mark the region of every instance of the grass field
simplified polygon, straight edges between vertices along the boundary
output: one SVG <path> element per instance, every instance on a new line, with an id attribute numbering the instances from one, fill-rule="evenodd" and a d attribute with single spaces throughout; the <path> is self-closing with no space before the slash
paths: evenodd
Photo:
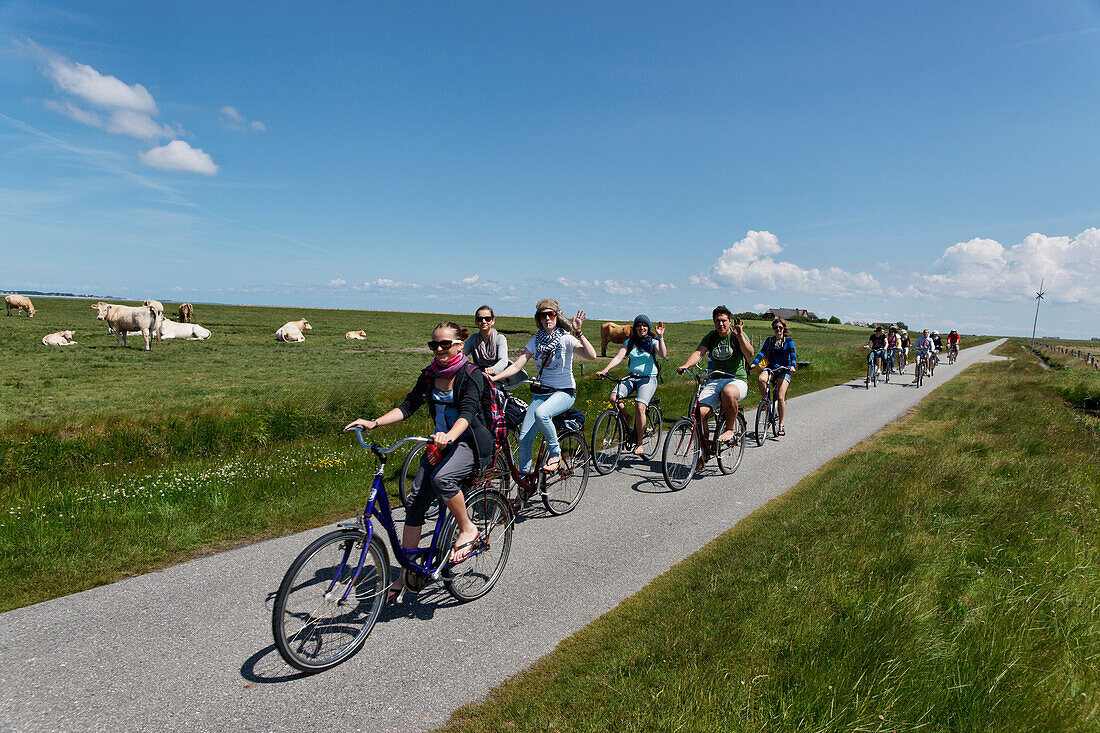
<path id="1" fill-rule="evenodd" d="M 1077 380 L 1090 379 L 1084 390 L 1097 395 L 1100 377 L 1040 370 L 1036 363 L 1020 357 L 1014 361 L 979 365 L 941 386 L 906 419 L 829 464 L 572 637 L 530 669 L 490 693 L 488 701 L 456 712 L 448 731 L 762 731 L 1094 731 L 1100 729 L 1100 621 L 1095 600 L 1100 596 L 1100 417 L 1074 407 Z M 1001 352 L 1022 357 L 1018 343 Z"/>
<path id="2" fill-rule="evenodd" d="M 0 320 L 0 343 L 10 364 L 0 386 L 0 610 L 59 596 L 237 543 L 313 527 L 357 511 L 374 465 L 338 429 L 353 418 L 378 413 L 401 399 L 429 358 L 425 343 L 432 327 L 442 319 L 471 324 L 472 316 L 199 305 L 194 319 L 214 331 L 208 342 L 167 341 L 145 354 L 136 340 L 121 350 L 85 300 L 35 298 L 36 318 L 14 317 Z M 793 325 L 800 359 L 811 362 L 792 383 L 791 396 L 844 382 L 864 371 L 866 329 Z M 711 326 L 709 321 L 670 324 L 666 333 L 670 357 L 660 391 L 666 419 L 673 420 L 684 413 L 695 383 L 672 373 Z M 579 369 L 578 405 L 592 420 L 605 405 L 608 386 L 591 378 L 605 359 Z M 303 317 L 314 325 L 304 344 L 276 344 L 272 334 L 283 322 Z M 513 350 L 521 349 L 532 331 L 533 319 L 501 316 L 497 322 Z M 380 442 L 429 431 L 426 418 L 421 416 L 378 432 Z M 75 327 L 78 346 L 45 348 L 39 341 L 46 333 Z M 769 332 L 768 322 L 750 322 L 748 328 L 757 343 Z M 368 342 L 344 341 L 344 331 L 366 329 Z M 593 338 L 598 332 L 599 319 L 591 319 L 584 330 Z"/>

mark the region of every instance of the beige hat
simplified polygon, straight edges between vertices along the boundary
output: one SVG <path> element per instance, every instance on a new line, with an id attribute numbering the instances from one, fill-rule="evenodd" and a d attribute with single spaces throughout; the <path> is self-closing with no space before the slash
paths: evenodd
<path id="1" fill-rule="evenodd" d="M 537 329 L 542 329 L 542 324 L 539 320 L 539 313 L 546 310 L 554 310 L 557 314 L 558 322 L 558 326 L 570 332 L 572 331 L 572 325 L 565 317 L 561 310 L 559 303 L 555 300 L 550 298 L 545 298 L 538 301 L 535 311 L 535 320 Z"/>

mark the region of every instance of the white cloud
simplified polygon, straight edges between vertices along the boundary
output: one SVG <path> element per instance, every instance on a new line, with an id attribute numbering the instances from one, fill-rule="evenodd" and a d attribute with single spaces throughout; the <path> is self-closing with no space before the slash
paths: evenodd
<path id="1" fill-rule="evenodd" d="M 210 156 L 201 149 L 191 147 L 187 142 L 180 140 L 173 140 L 167 144 L 139 154 L 139 160 L 145 165 L 163 170 L 172 171 L 191 172 L 211 176 L 217 172 L 218 166 L 214 164 Z"/>
<path id="2" fill-rule="evenodd" d="M 39 46 L 30 40 L 25 44 L 43 65 L 43 73 L 53 81 L 59 89 L 82 99 L 89 104 L 106 109 L 125 109 L 152 115 L 159 113 L 155 101 L 146 88 L 140 84 L 127 85 L 116 77 L 102 74 L 86 64 L 77 63 Z"/>
<path id="3" fill-rule="evenodd" d="M 370 289 L 374 288 L 381 289 L 392 289 L 421 288 L 422 286 L 418 284 L 393 280 L 389 278 L 379 278 L 371 282 L 366 282 L 362 285 L 364 289 Z"/>
<path id="4" fill-rule="evenodd" d="M 346 280 L 339 278 L 337 278 L 330 281 L 329 284 L 332 287 L 341 287 L 347 284 Z"/>
<path id="5" fill-rule="evenodd" d="M 43 101 L 43 104 L 46 108 L 89 126 L 101 128 L 105 128 L 105 121 L 97 114 L 78 107 L 68 101 L 60 102 L 48 99 Z"/>
<path id="6" fill-rule="evenodd" d="M 816 268 L 805 269 L 789 261 L 776 261 L 773 256 L 784 250 L 776 235 L 766 231 L 750 230 L 743 239 L 723 251 L 707 274 L 690 276 L 691 285 L 714 288 L 730 287 L 746 291 L 808 292 L 835 295 L 857 295 L 880 294 L 883 288 L 873 276 L 865 272 L 852 273 L 837 267 L 831 267 L 824 270 Z"/>
<path id="7" fill-rule="evenodd" d="M 239 131 L 243 131 L 249 129 L 259 132 L 266 131 L 266 127 L 262 122 L 256 121 L 248 121 L 235 107 L 226 105 L 219 110 L 219 122 L 228 129 Z"/>
<path id="8" fill-rule="evenodd" d="M 104 128 L 112 134 L 123 134 L 142 139 L 175 138 L 180 132 L 167 125 L 162 125 L 153 120 L 149 115 L 131 110 L 119 110 L 114 112 Z"/>
<path id="9" fill-rule="evenodd" d="M 1073 237 L 1032 233 L 1021 242 L 1007 249 L 996 240 L 977 238 L 948 247 L 941 258 L 935 262 L 930 275 L 917 274 L 916 278 L 922 290 L 931 295 L 952 295 L 966 298 L 1007 302 L 1032 300 L 1042 280 L 1047 299 L 1054 302 L 1100 304 L 1100 289 L 1095 286 L 1100 280 L 1100 229 L 1090 228 Z"/>

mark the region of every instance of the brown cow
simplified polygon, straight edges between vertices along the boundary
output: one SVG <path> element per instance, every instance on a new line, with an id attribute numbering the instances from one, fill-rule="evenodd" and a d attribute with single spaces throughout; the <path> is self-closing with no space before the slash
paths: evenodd
<path id="1" fill-rule="evenodd" d="M 13 308 L 18 312 L 22 310 L 27 312 L 29 317 L 33 317 L 36 311 L 29 298 L 17 294 L 5 295 L 5 302 L 7 310 L 7 315 L 10 316 Z"/>
<path id="2" fill-rule="evenodd" d="M 619 325 L 612 322 L 604 322 L 601 327 L 601 356 L 606 358 L 606 348 L 608 343 L 623 344 L 630 337 L 632 326 L 628 325 Z"/>
<path id="3" fill-rule="evenodd" d="M 193 316 L 193 305 L 190 303 L 181 303 L 178 308 L 179 322 L 182 323 L 188 323 L 192 322 Z"/>

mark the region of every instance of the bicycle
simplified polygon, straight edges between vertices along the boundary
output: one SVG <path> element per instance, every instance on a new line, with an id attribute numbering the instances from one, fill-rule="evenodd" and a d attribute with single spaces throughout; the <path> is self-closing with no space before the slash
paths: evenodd
<path id="1" fill-rule="evenodd" d="M 929 355 L 927 361 L 928 361 L 927 368 L 927 376 L 931 378 L 934 374 L 934 370 L 937 365 L 938 367 L 939 358 L 936 352 L 932 351 Z"/>
<path id="2" fill-rule="evenodd" d="M 879 372 L 878 362 L 880 361 L 880 357 L 874 356 L 870 358 L 868 364 L 868 372 L 867 377 L 865 380 L 865 388 L 869 390 L 872 384 L 877 388 L 877 380 Z"/>
<path id="3" fill-rule="evenodd" d="M 690 402 L 688 415 L 677 421 L 667 434 L 662 455 L 662 472 L 666 483 L 673 492 L 683 489 L 691 481 L 699 467 L 701 450 L 703 464 L 712 456 L 716 456 L 719 469 L 723 474 L 728 475 L 736 471 L 743 458 L 747 432 L 747 424 L 742 410 L 738 410 L 737 435 L 733 440 L 723 443 L 716 440 L 725 428 L 725 421 L 721 404 L 714 410 L 715 424 L 712 437 L 708 438 L 706 423 L 701 419 L 698 400 L 705 384 L 712 378 L 718 376 L 734 376 L 720 371 L 706 372 L 691 369 L 687 373 L 697 381 L 697 387 Z"/>
<path id="4" fill-rule="evenodd" d="M 915 374 L 916 386 L 919 388 L 923 384 L 926 368 L 928 361 L 928 355 L 918 352 L 916 361 L 915 362 Z"/>
<path id="5" fill-rule="evenodd" d="M 555 417 L 554 422 L 561 452 L 559 466 L 554 472 L 547 474 L 542 470 L 549 458 L 549 452 L 545 440 L 541 443 L 531 472 L 522 471 L 516 464 L 515 452 L 500 450 L 488 474 L 493 477 L 501 476 L 510 481 L 506 495 L 513 510 L 518 511 L 526 501 L 538 493 L 548 513 L 562 515 L 574 509 L 579 502 L 586 488 L 592 466 L 590 459 L 591 452 L 583 433 L 583 413 L 573 410 L 582 416 L 580 425 L 573 424 L 566 415 L 569 411 Z M 515 400 L 511 393 L 518 385 L 509 387 L 497 385 L 506 394 L 506 407 L 509 400 Z M 540 388 L 541 383 L 533 379 L 524 383 Z"/>
<path id="6" fill-rule="evenodd" d="M 950 344 L 948 352 L 948 362 L 951 366 L 955 363 L 958 357 L 958 344 Z"/>
<path id="7" fill-rule="evenodd" d="M 772 386 L 776 384 L 776 376 L 789 369 L 785 367 L 766 367 L 763 369 L 773 376 L 768 380 L 766 390 L 757 408 L 755 424 L 755 439 L 758 446 L 762 446 L 767 436 L 768 429 L 770 426 L 773 439 L 778 437 L 778 386 Z"/>
<path id="8" fill-rule="evenodd" d="M 271 623 L 275 644 L 286 663 L 305 672 L 318 673 L 346 661 L 361 649 L 378 618 L 391 583 L 388 552 L 373 523 L 376 518 L 386 532 L 395 557 L 405 573 L 405 589 L 416 593 L 432 580 L 442 580 L 449 594 L 463 603 L 485 596 L 498 580 L 509 556 L 514 520 L 507 498 L 494 488 L 492 474 L 484 470 L 468 479 L 467 509 L 480 534 L 468 558 L 458 563 L 449 562 L 449 553 L 459 534 L 458 523 L 445 508 L 441 509 L 429 547 L 407 550 L 400 545 L 383 479 L 387 455 L 409 441 L 428 442 L 425 438 L 404 438 L 388 448 L 364 442 L 360 428 L 353 428 L 361 445 L 379 460 L 363 513 L 355 521 L 338 523 L 338 528 L 314 540 L 293 560 L 276 593 Z"/>
<path id="9" fill-rule="evenodd" d="M 600 413 L 595 422 L 592 435 L 592 454 L 594 469 L 601 475 L 607 475 L 616 468 L 623 450 L 631 451 L 636 448 L 636 432 L 631 426 L 626 415 L 631 412 L 630 406 L 636 404 L 635 398 L 620 398 L 620 409 L 612 406 Z M 651 460 L 659 448 L 663 428 L 659 397 L 654 397 L 646 408 L 645 416 L 646 424 L 642 441 L 644 453 L 641 457 L 647 460 Z M 621 379 L 617 379 L 601 374 L 598 378 L 620 384 L 630 379 L 629 375 Z"/>

